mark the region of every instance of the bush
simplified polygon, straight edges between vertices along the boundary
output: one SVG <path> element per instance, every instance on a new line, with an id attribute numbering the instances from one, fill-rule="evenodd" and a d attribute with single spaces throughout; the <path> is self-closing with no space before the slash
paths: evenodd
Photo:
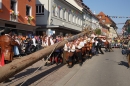
<path id="1" fill-rule="evenodd" d="M 101 35 L 101 29 L 95 29 L 95 33 L 98 35 Z"/>

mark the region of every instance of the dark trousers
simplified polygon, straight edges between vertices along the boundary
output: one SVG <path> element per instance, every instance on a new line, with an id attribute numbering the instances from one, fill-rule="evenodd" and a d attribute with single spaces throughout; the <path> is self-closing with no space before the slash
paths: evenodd
<path id="1" fill-rule="evenodd" d="M 101 48 L 101 46 L 98 46 L 98 48 L 102 55 L 103 54 L 104 54 Z"/>
<path id="2" fill-rule="evenodd" d="M 82 62 L 82 53 L 81 52 L 77 52 L 77 56 L 79 60 L 79 62 Z"/>
<path id="3" fill-rule="evenodd" d="M 95 46 L 96 52 L 95 54 L 97 55 L 99 53 L 98 50 L 98 46 Z"/>

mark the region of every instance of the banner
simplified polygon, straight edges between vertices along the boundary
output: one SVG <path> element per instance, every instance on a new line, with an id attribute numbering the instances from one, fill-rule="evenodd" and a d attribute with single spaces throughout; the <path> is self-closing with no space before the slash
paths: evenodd
<path id="1" fill-rule="evenodd" d="M 111 16 L 108 15 L 104 17 L 116 18 L 130 18 L 130 15 L 129 17 L 127 16 Z"/>

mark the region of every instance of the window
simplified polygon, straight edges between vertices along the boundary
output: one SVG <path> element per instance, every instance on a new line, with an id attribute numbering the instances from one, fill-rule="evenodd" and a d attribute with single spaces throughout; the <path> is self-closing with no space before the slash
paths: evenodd
<path id="1" fill-rule="evenodd" d="M 36 7 L 36 15 L 44 15 L 44 5 L 40 4 L 37 4 Z"/>
<path id="2" fill-rule="evenodd" d="M 76 18 L 76 22 L 75 22 L 77 25 L 78 17 L 76 17 Z"/>
<path id="3" fill-rule="evenodd" d="M 101 18 L 101 16 L 98 17 Z"/>
<path id="4" fill-rule="evenodd" d="M 80 26 L 81 19 L 79 19 L 79 24 Z"/>
<path id="5" fill-rule="evenodd" d="M 2 0 L 0 0 L 0 9 L 2 9 Z"/>
<path id="6" fill-rule="evenodd" d="M 17 16 L 16 16 L 18 12 L 17 9 L 17 4 L 16 0 L 10 0 L 10 20 L 13 21 L 17 21 Z"/>
<path id="7" fill-rule="evenodd" d="M 10 6 L 11 10 L 15 11 L 16 7 L 16 2 L 12 0 L 11 1 L 11 6 L 10 4 L 11 8 Z"/>
<path id="8" fill-rule="evenodd" d="M 26 14 L 27 16 L 31 16 L 31 7 L 27 5 L 26 8 Z"/>
<path id="9" fill-rule="evenodd" d="M 86 15 L 84 14 L 83 18 L 86 19 Z"/>
<path id="10" fill-rule="evenodd" d="M 77 26 L 79 23 L 79 18 L 77 16 Z"/>
<path id="11" fill-rule="evenodd" d="M 65 9 L 63 12 L 63 19 L 67 20 L 66 19 L 66 16 L 67 14 Z"/>
<path id="12" fill-rule="evenodd" d="M 78 25 L 80 25 L 80 19 L 78 19 Z"/>
<path id="13" fill-rule="evenodd" d="M 63 9 L 59 9 L 60 14 L 59 12 L 60 19 L 61 18 L 63 18 Z"/>
<path id="14" fill-rule="evenodd" d="M 75 15 L 73 15 L 73 23 L 75 23 Z"/>
<path id="15" fill-rule="evenodd" d="M 71 13 L 69 13 L 68 20 L 70 23 L 71 19 Z"/>
<path id="16" fill-rule="evenodd" d="M 102 20 L 102 22 L 105 22 L 105 20 Z"/>
<path id="17" fill-rule="evenodd" d="M 82 26 L 82 21 L 81 19 L 80 25 Z"/>
<path id="18" fill-rule="evenodd" d="M 54 14 L 53 12 L 54 16 L 58 16 L 58 9 L 57 5 L 54 9 Z"/>

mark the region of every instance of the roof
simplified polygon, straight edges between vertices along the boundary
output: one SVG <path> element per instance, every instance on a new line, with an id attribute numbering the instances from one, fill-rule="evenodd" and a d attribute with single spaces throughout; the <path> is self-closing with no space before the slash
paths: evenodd
<path id="1" fill-rule="evenodd" d="M 102 23 L 102 20 L 105 20 L 105 24 L 112 24 L 116 25 L 116 23 L 109 17 L 104 13 L 101 11 L 97 16 L 97 17 L 101 16 L 103 17 L 99 18 Z"/>

